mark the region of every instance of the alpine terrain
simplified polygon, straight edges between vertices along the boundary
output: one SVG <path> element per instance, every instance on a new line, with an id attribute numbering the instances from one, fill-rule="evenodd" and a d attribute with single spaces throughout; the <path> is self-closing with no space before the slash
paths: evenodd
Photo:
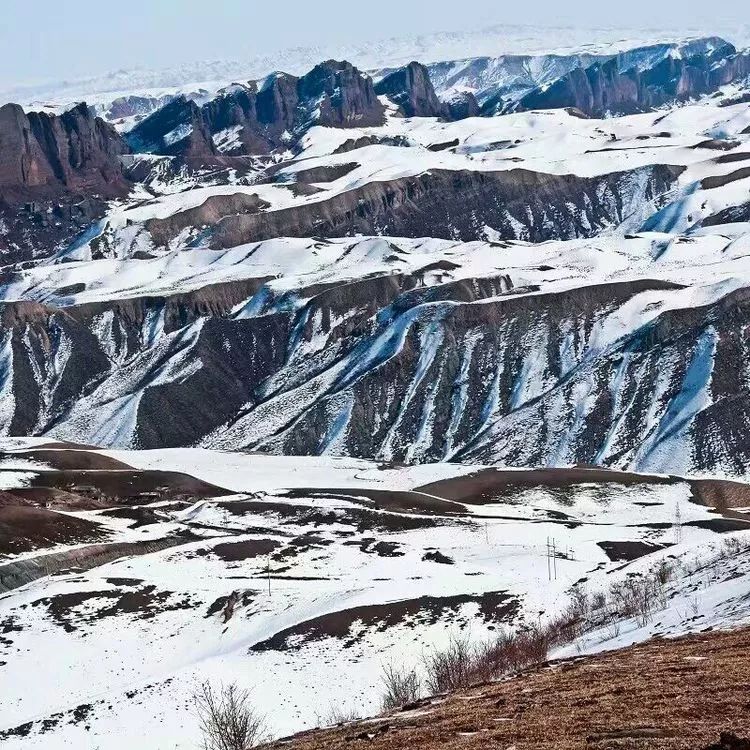
<path id="1" fill-rule="evenodd" d="M 747 748 L 747 661 L 750 608 L 750 50 L 714 34 L 627 42 L 615 37 L 559 48 L 490 45 L 471 34 L 416 44 L 424 59 L 402 59 L 404 47 L 350 49 L 352 61 L 297 51 L 287 72 L 272 71 L 272 60 L 139 74 L 25 89 L 0 104 L 0 749 L 195 749 L 208 740 L 196 691 L 237 688 L 263 722 L 260 740 L 293 750 L 320 748 Z"/>

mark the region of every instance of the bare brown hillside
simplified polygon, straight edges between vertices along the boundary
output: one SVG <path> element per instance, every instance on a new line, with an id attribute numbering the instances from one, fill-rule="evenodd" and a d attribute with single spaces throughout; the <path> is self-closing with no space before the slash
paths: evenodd
<path id="1" fill-rule="evenodd" d="M 378 748 L 413 750 L 511 748 L 518 750 L 569 750 L 587 748 L 593 750 L 636 749 L 645 748 L 701 750 L 719 742 L 720 733 L 729 731 L 741 737 L 750 737 L 750 628 L 721 633 L 708 633 L 672 640 L 659 640 L 605 654 L 549 664 L 507 680 L 443 697 L 428 699 L 403 711 L 330 729 L 307 732 L 275 742 L 270 747 L 298 750 Z"/>

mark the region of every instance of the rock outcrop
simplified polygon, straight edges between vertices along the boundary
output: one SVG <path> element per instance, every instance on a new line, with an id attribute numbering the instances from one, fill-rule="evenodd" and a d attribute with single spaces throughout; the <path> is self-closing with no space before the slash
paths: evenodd
<path id="1" fill-rule="evenodd" d="M 384 108 L 378 99 L 370 79 L 349 63 L 330 60 L 320 64 L 301 78 L 282 73 L 273 74 L 260 83 L 235 84 L 225 89 L 216 97 L 199 108 L 195 103 L 182 97 L 170 103 L 137 125 L 128 135 L 128 140 L 135 151 L 179 156 L 189 162 L 216 163 L 223 156 L 266 154 L 276 149 L 289 147 L 312 125 L 345 128 L 375 126 L 384 123 Z"/>
<path id="2" fill-rule="evenodd" d="M 200 108 L 194 101 L 181 96 L 173 100 L 138 124 L 125 138 L 134 152 L 157 154 L 172 156 L 182 156 L 186 161 L 198 163 L 211 160 L 218 153 Z"/>
<path id="3" fill-rule="evenodd" d="M 376 84 L 375 90 L 378 95 L 385 96 L 398 106 L 405 117 L 441 117 L 447 114 L 447 107 L 438 99 L 426 68 L 414 60 L 406 66 L 398 69 L 388 74 Z"/>
<path id="4" fill-rule="evenodd" d="M 739 52 L 730 44 L 717 39 L 716 47 L 690 54 L 689 48 L 682 54 L 670 54 L 659 57 L 649 66 L 636 66 L 629 55 L 616 56 L 603 62 L 597 62 L 588 67 L 577 67 L 549 85 L 537 88 L 522 97 L 514 107 L 518 110 L 543 109 L 573 107 L 590 116 L 622 115 L 651 110 L 667 103 L 695 98 L 715 91 L 723 85 L 750 74 L 750 56 Z M 490 113 L 497 110 L 495 99 L 485 103 L 484 111 Z"/>
<path id="5" fill-rule="evenodd" d="M 748 355 L 749 300 L 747 289 L 700 308 L 666 309 L 644 325 L 626 329 L 604 349 L 597 343 L 609 315 L 620 326 L 634 308 L 681 289 L 673 283 L 645 279 L 587 286 L 561 292 L 515 295 L 511 280 L 503 276 L 459 280 L 425 286 L 422 273 L 391 274 L 276 293 L 256 279 L 182 295 L 73 306 L 62 310 L 35 304 L 5 305 L 4 371 L 13 375 L 4 431 L 143 448 L 197 444 L 295 454 L 338 453 L 400 461 L 458 460 L 524 466 L 586 463 L 659 472 L 686 471 L 741 473 L 750 459 L 746 424 L 750 402 L 742 375 Z M 238 304 L 253 299 L 258 315 L 237 317 Z M 698 392 L 706 408 L 691 412 L 690 394 Z"/>
<path id="6" fill-rule="evenodd" d="M 68 241 L 104 212 L 106 199 L 123 196 L 130 190 L 130 184 L 122 172 L 121 158 L 130 149 L 113 127 L 94 115 L 84 103 L 58 116 L 42 112 L 25 113 L 19 105 L 9 104 L 0 107 L 0 221 L 4 230 L 0 233 L 0 263 L 27 259 L 39 254 L 50 254 L 59 243 Z"/>
<path id="7" fill-rule="evenodd" d="M 219 249 L 281 236 L 301 237 L 310 236 L 342 237 L 357 234 L 414 237 L 428 236 L 466 241 L 489 238 L 538 242 L 546 240 L 592 236 L 605 227 L 620 223 L 643 211 L 646 206 L 658 207 L 683 168 L 657 165 L 632 171 L 587 178 L 570 175 L 550 175 L 519 169 L 495 172 L 433 170 L 424 174 L 383 182 L 374 182 L 324 200 L 274 211 L 226 215 L 211 229 L 213 246 Z"/>
<path id="8" fill-rule="evenodd" d="M 81 104 L 59 116 L 41 112 L 26 113 L 18 104 L 8 104 L 0 107 L 0 198 L 7 203 L 15 203 L 38 196 L 52 196 L 68 192 L 120 194 L 125 186 L 118 157 L 129 152 L 129 148 L 113 128 L 102 120 L 93 116 L 86 104 Z"/>

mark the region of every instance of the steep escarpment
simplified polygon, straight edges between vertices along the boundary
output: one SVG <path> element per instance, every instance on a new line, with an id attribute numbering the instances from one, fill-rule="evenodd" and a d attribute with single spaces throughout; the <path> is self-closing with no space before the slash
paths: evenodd
<path id="1" fill-rule="evenodd" d="M 579 287 L 549 294 L 519 287 L 506 275 L 451 280 L 453 265 L 447 261 L 415 272 L 382 275 L 282 291 L 259 279 L 177 296 L 71 306 L 61 310 L 39 305 L 7 311 L 2 371 L 15 397 L 5 410 L 4 431 L 143 448 L 199 444 L 304 455 L 330 453 L 400 461 L 455 460 L 523 466 L 593 464 L 652 471 L 696 471 L 741 473 L 750 456 L 745 424 L 750 403 L 742 374 L 750 353 L 748 293 L 742 289 L 692 307 L 681 302 L 689 292 L 680 284 L 646 279 Z"/>
<path id="2" fill-rule="evenodd" d="M 25 113 L 19 105 L 8 104 L 0 107 L 0 220 L 3 230 L 0 234 L 0 261 L 27 259 L 72 237 L 105 211 L 105 199 L 124 196 L 129 191 L 129 182 L 123 175 L 119 157 L 129 152 L 129 147 L 111 126 L 93 115 L 84 103 L 59 116 L 36 112 Z"/>
<path id="3" fill-rule="evenodd" d="M 93 192 L 115 195 L 124 188 L 118 157 L 129 152 L 128 147 L 112 127 L 100 119 L 93 116 L 85 104 L 79 105 L 59 116 L 38 112 L 25 113 L 19 105 L 7 104 L 0 108 L 0 194 L 6 203 L 15 203 L 33 198 L 35 194 L 55 196 L 68 191 Z"/>
<path id="4" fill-rule="evenodd" d="M 408 65 L 386 75 L 375 85 L 376 94 L 387 96 L 393 103 L 397 105 L 404 116 L 439 117 L 448 114 L 447 107 L 438 99 L 426 68 L 414 60 Z"/>
<path id="5" fill-rule="evenodd" d="M 628 56 L 618 56 L 602 62 L 598 61 L 588 67 L 577 67 L 549 85 L 537 88 L 521 98 L 513 108 L 521 110 L 573 107 L 591 116 L 620 115 L 651 110 L 667 103 L 692 99 L 715 91 L 723 85 L 750 75 L 750 56 L 737 51 L 732 45 L 718 40 L 716 47 L 693 54 L 687 49 L 684 53 L 666 55 L 646 66 L 635 66 Z M 496 105 L 492 99 L 487 106 L 491 109 Z"/>
<path id="6" fill-rule="evenodd" d="M 301 78 L 282 73 L 271 75 L 263 81 L 232 85 L 220 92 L 218 96 L 200 107 L 191 100 L 180 97 L 154 113 L 131 130 L 127 137 L 134 150 L 167 155 L 177 155 L 193 164 L 221 163 L 220 154 L 231 156 L 268 153 L 278 148 L 287 148 L 311 125 L 346 128 L 376 126 L 384 122 L 384 107 L 378 99 L 370 79 L 349 63 L 330 60 L 320 64 Z"/>
<path id="7" fill-rule="evenodd" d="M 647 206 L 658 206 L 682 170 L 677 167 L 660 165 L 632 171 L 587 178 L 570 175 L 548 175 L 521 169 L 499 172 L 484 172 L 433 170 L 420 175 L 384 182 L 374 182 L 328 199 L 280 210 L 230 216 L 221 219 L 212 230 L 212 246 L 222 248 L 279 236 L 309 236 L 342 237 L 360 233 L 410 237 L 429 236 L 467 241 L 480 238 L 521 239 L 536 242 L 547 240 L 590 236 L 608 226 L 620 224 Z"/>

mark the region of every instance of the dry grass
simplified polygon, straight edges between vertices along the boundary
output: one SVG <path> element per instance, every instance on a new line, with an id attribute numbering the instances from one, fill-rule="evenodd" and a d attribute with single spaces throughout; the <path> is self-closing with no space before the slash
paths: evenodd
<path id="1" fill-rule="evenodd" d="M 718 741 L 720 732 L 729 730 L 741 736 L 750 735 L 750 628 L 731 632 L 710 633 L 673 640 L 658 640 L 615 652 L 540 666 L 502 681 L 451 694 L 447 699 L 427 699 L 416 710 L 395 712 L 376 720 L 364 721 L 338 729 L 308 732 L 272 745 L 287 750 L 351 750 L 360 747 L 394 750 L 484 750 L 490 748 L 525 750 L 615 750 L 638 750 L 645 748 L 663 750 L 701 750 Z"/>

